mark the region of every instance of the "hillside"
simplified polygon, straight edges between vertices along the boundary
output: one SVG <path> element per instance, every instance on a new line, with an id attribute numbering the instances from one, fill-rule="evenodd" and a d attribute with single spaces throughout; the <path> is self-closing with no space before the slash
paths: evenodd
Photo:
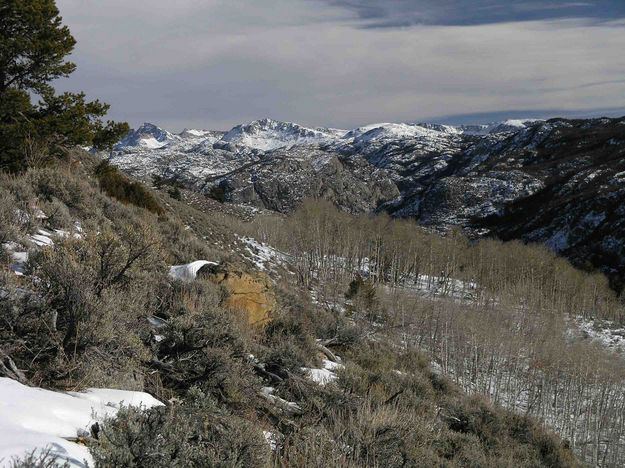
<path id="1" fill-rule="evenodd" d="M 621 174 L 625 169 L 625 118 L 584 120 L 512 121 L 489 125 L 456 127 L 428 124 L 376 124 L 352 130 L 314 129 L 266 119 L 239 126 L 227 133 L 216 132 L 172 135 L 157 148 L 149 145 L 166 133 L 151 124 L 143 125 L 116 147 L 109 160 L 125 171 L 149 181 L 155 176 L 175 185 L 180 185 L 231 203 L 290 213 L 307 197 L 324 198 L 351 213 L 388 213 L 395 217 L 415 219 L 420 224 L 442 232 L 458 226 L 471 238 L 491 237 L 540 242 L 568 258 L 580 268 L 597 269 L 609 275 L 615 288 L 621 290 L 624 267 Z"/>
<path id="2" fill-rule="evenodd" d="M 68 399 L 61 393 L 45 396 L 76 416 L 63 422 L 65 429 L 58 431 L 44 409 L 27 419 L 0 420 L 0 428 L 37 435 L 16 445 L 3 435 L 1 447 L 5 458 L 59 437 L 71 444 L 67 452 L 61 445 L 18 466 L 33 466 L 34 460 L 56 457 L 82 467 L 77 457 L 87 445 L 94 466 L 183 466 L 221 463 L 230 466 L 329 466 L 378 466 L 433 465 L 452 466 L 576 466 L 568 446 L 530 417 L 503 409 L 480 396 L 467 397 L 464 378 L 430 355 L 411 328 L 421 313 L 404 318 L 404 328 L 397 328 L 401 308 L 418 301 L 419 309 L 435 303 L 451 312 L 458 298 L 474 297 L 476 308 L 487 302 L 487 277 L 476 277 L 477 283 L 433 277 L 443 261 L 451 278 L 459 271 L 447 256 L 455 250 L 446 248 L 408 275 L 416 279 L 417 289 L 397 280 L 406 274 L 387 269 L 387 260 L 361 250 L 359 256 L 349 255 L 314 235 L 319 216 L 329 216 L 356 250 L 361 244 L 348 228 L 364 221 L 343 219 L 324 205 L 313 205 L 281 221 L 270 214 L 256 214 L 251 222 L 248 212 L 198 198 L 193 191 L 180 190 L 180 201 L 167 196 L 167 188 L 156 192 L 143 188 L 82 152 L 54 168 L 30 170 L 19 177 L 1 176 L 3 264 L 0 291 L 3 376 L 57 392 L 89 390 L 93 395 L 109 395 L 105 413 L 85 414 L 83 399 Z M 148 393 L 167 406 L 124 408 L 119 401 L 131 397 L 113 396 L 111 388 Z M 0 392 L 18 405 L 28 405 L 29 392 L 1 381 Z M 432 250 L 442 239 L 411 227 Z M 610 301 L 610 293 L 589 277 L 588 288 Z M 383 240 L 385 255 L 393 253 L 393 240 Z M 394 292 L 417 292 L 398 303 Z M 618 312 L 608 305 L 597 312 L 607 317 Z M 261 242 L 263 237 L 281 245 L 281 250 Z M 610 448 L 609 457 L 616 460 L 621 452 Z"/>
<path id="3" fill-rule="evenodd" d="M 625 118 L 521 120 L 457 126 L 428 123 L 377 123 L 348 130 L 263 119 L 220 130 L 187 128 L 178 134 L 147 122 L 133 131 L 127 122 L 111 120 L 110 105 L 73 86 L 97 89 L 121 117 L 153 116 L 187 125 L 204 115 L 217 122 L 261 112 L 348 122 L 434 112 L 498 116 L 496 109 L 534 109 L 536 115 L 549 115 L 545 108 L 585 109 L 585 116 L 616 111 L 622 82 L 605 76 L 606 63 L 617 73 L 619 63 L 609 53 L 619 33 L 605 6 L 584 5 L 580 10 L 605 9 L 591 23 L 600 40 L 575 47 L 575 36 L 590 23 L 588 13 L 563 22 L 532 17 L 553 9 L 525 4 L 514 22 L 380 25 L 375 19 L 388 7 L 353 7 L 360 1 L 280 4 L 196 2 L 115 8 L 103 1 L 84 5 L 53 0 L 3 0 L 0 6 L 0 468 L 379 467 L 615 468 L 625 466 L 625 269 L 624 238 Z M 399 13 L 411 2 L 385 2 Z M 557 75 L 546 74 L 558 54 Z M 568 19 L 574 6 L 555 9 Z M 80 48 L 68 25 L 79 33 Z"/>

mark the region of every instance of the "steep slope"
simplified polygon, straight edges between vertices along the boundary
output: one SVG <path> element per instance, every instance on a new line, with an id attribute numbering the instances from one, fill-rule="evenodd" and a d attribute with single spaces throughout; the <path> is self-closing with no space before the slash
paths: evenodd
<path id="1" fill-rule="evenodd" d="M 206 193 L 218 185 L 226 191 L 224 199 L 237 203 L 248 203 L 281 211 L 292 209 L 303 196 L 319 196 L 319 192 L 343 190 L 357 193 L 363 190 L 356 180 L 364 180 L 358 175 L 369 172 L 364 181 L 385 179 L 383 185 L 395 184 L 402 195 L 400 200 L 389 191 L 373 203 L 363 203 L 375 208 L 382 202 L 392 202 L 387 209 L 398 216 L 420 216 L 420 200 L 427 188 L 444 176 L 453 175 L 458 165 L 468 166 L 464 151 L 487 138 L 491 145 L 499 142 L 502 136 L 530 125 L 533 121 L 515 121 L 478 126 L 456 127 L 432 124 L 403 124 L 387 123 L 373 124 L 348 131 L 324 128 L 311 129 L 297 124 L 265 119 L 238 126 L 227 132 L 187 130 L 176 136 L 150 124 L 144 124 L 115 147 L 109 160 L 134 176 L 148 178 L 155 175 Z M 304 194 L 286 205 L 285 198 L 275 193 L 257 197 L 242 194 L 242 185 L 259 187 L 277 179 L 289 184 L 293 192 Z M 344 167 L 347 160 L 354 176 L 349 180 L 322 178 L 322 189 L 312 189 L 318 184 L 316 171 L 330 160 L 339 161 Z M 344 197 L 352 200 L 340 205 L 350 211 L 362 210 L 364 204 L 352 197 Z M 526 195 L 528 183 L 521 183 L 521 194 Z M 507 198 L 514 198 L 518 190 L 512 190 Z M 370 190 L 364 190 L 364 199 L 370 198 Z M 286 160 L 291 161 L 288 168 L 283 164 Z"/>
<path id="2" fill-rule="evenodd" d="M 574 121 L 556 120 L 520 134 L 502 149 L 501 156 L 511 159 L 522 165 L 522 170 L 534 177 L 541 180 L 544 186 L 530 197 L 516 200 L 509 204 L 502 215 L 485 220 L 479 224 L 490 227 L 502 239 L 521 238 L 528 241 L 543 242 L 555 251 L 565 255 L 580 267 L 599 266 L 614 279 L 616 287 L 621 288 L 625 269 L 625 156 L 625 119 L 600 119 L 592 121 Z"/>
<path id="3" fill-rule="evenodd" d="M 329 200 L 348 212 L 372 212 L 384 203 L 399 197 L 400 193 L 393 181 L 382 171 L 372 167 L 360 158 L 350 158 L 334 152 L 324 151 L 312 146 L 288 150 L 276 150 L 256 164 L 249 164 L 226 176 L 216 177 L 213 181 L 225 192 L 227 201 L 261 207 L 284 213 L 292 212 L 306 198 L 321 198 Z"/>
<path id="4" fill-rule="evenodd" d="M 310 129 L 294 124 L 265 119 L 236 127 L 228 133 L 187 131 L 168 139 L 168 143 L 158 147 L 128 143 L 139 141 L 149 128 L 150 134 L 172 135 L 151 125 L 133 132 L 113 150 L 110 161 L 132 175 L 148 180 L 155 176 L 206 194 L 222 193 L 225 201 L 283 212 L 291 212 L 305 197 L 322 197 L 333 201 L 349 212 L 370 212 L 382 204 L 398 198 L 400 192 L 384 171 L 370 165 L 365 160 L 332 150 L 343 142 L 344 131 L 332 129 Z"/>

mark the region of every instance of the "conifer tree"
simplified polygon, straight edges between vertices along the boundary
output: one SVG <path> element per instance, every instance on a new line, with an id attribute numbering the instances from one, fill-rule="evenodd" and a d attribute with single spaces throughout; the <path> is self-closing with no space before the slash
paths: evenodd
<path id="1" fill-rule="evenodd" d="M 42 164 L 53 158 L 63 156 L 69 148 L 78 145 L 92 145 L 100 149 L 108 148 L 123 134 L 128 131 L 128 124 L 102 120 L 110 106 L 99 101 L 88 102 L 84 93 L 65 93 L 57 95 L 52 85 L 53 80 L 69 76 L 76 68 L 75 64 L 67 60 L 76 43 L 67 26 L 63 25 L 55 0 L 3 0 L 0 6 L 0 169 L 18 171 L 33 165 Z"/>

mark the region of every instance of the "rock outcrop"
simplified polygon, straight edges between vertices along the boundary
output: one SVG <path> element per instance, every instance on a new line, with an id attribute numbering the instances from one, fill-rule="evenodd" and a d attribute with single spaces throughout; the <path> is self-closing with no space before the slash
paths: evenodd
<path id="1" fill-rule="evenodd" d="M 263 325 L 271 321 L 271 315 L 276 306 L 276 299 L 272 283 L 268 276 L 262 272 L 248 272 L 230 265 L 207 265 L 198 271 L 198 278 L 205 278 L 223 287 L 227 293 L 225 305 L 232 310 L 243 313 L 248 322 L 252 325 Z"/>

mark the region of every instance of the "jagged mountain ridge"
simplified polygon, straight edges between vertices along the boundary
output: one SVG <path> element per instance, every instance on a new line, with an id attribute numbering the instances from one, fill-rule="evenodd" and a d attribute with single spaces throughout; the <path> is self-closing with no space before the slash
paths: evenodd
<path id="1" fill-rule="evenodd" d="M 427 171 L 444 169 L 450 156 L 464 148 L 465 139 L 477 133 L 496 135 L 511 128 L 521 128 L 531 121 L 513 121 L 503 124 L 459 127 L 431 124 L 404 124 L 386 123 L 369 125 L 350 130 L 323 128 L 309 128 L 293 123 L 264 119 L 235 127 L 227 132 L 199 130 L 186 130 L 179 134 L 173 134 L 148 123 L 133 131 L 115 147 L 111 157 L 112 162 L 136 176 L 146 178 L 155 175 L 208 194 L 216 187 L 224 190 L 227 201 L 283 211 L 292 209 L 302 197 L 293 200 L 293 195 L 324 196 L 338 203 L 342 208 L 352 212 L 377 209 L 380 205 L 396 206 L 401 199 L 414 196 L 410 186 Z M 348 172 L 354 172 L 358 180 L 365 184 L 357 190 L 367 202 L 363 204 L 352 196 L 342 201 L 341 191 L 353 192 L 350 182 L 342 180 Z M 435 154 L 437 158 L 411 176 L 405 174 L 421 163 L 419 156 Z M 277 186 L 290 186 L 293 190 L 264 191 Z M 322 170 L 332 160 L 331 171 Z M 374 183 L 372 192 L 365 186 Z M 285 168 L 285 160 L 289 160 L 289 168 Z M 262 175 L 257 173 L 262 165 Z"/>
<path id="2" fill-rule="evenodd" d="M 357 145 L 362 145 L 372 141 L 418 137 L 434 137 L 439 134 L 444 135 L 490 135 L 514 131 L 524 128 L 538 120 L 514 120 L 482 125 L 471 125 L 455 126 L 426 123 L 411 124 L 405 123 L 378 123 L 347 130 L 321 127 L 309 128 L 295 123 L 278 121 L 266 118 L 237 126 L 228 131 L 222 131 L 187 129 L 178 134 L 174 134 L 160 128 L 154 124 L 147 122 L 137 129 L 132 131 L 119 143 L 114 147 L 115 151 L 124 151 L 130 148 L 142 147 L 148 149 L 160 149 L 180 143 L 198 140 L 203 141 L 213 141 L 217 149 L 269 151 L 284 147 L 321 144 L 336 145 L 347 142 Z M 152 144 L 155 140 L 159 145 Z"/>
<path id="3" fill-rule="evenodd" d="M 205 194 L 218 190 L 226 201 L 284 212 L 292 211 L 304 197 L 321 197 L 331 200 L 347 212 L 385 211 L 396 217 L 414 218 L 421 224 L 443 231 L 458 225 L 471 237 L 494 235 L 503 238 L 542 242 L 568 257 L 578 266 L 598 267 L 611 276 L 619 288 L 625 269 L 625 192 L 621 182 L 625 168 L 625 118 L 577 120 L 555 119 L 546 121 L 513 120 L 500 123 L 456 127 L 436 124 L 376 124 L 349 130 L 314 128 L 266 119 L 238 126 L 228 132 L 185 131 L 177 136 L 148 123 L 132 133 L 116 146 L 110 157 L 111 162 L 136 176 L 147 178 L 157 175 Z"/>

